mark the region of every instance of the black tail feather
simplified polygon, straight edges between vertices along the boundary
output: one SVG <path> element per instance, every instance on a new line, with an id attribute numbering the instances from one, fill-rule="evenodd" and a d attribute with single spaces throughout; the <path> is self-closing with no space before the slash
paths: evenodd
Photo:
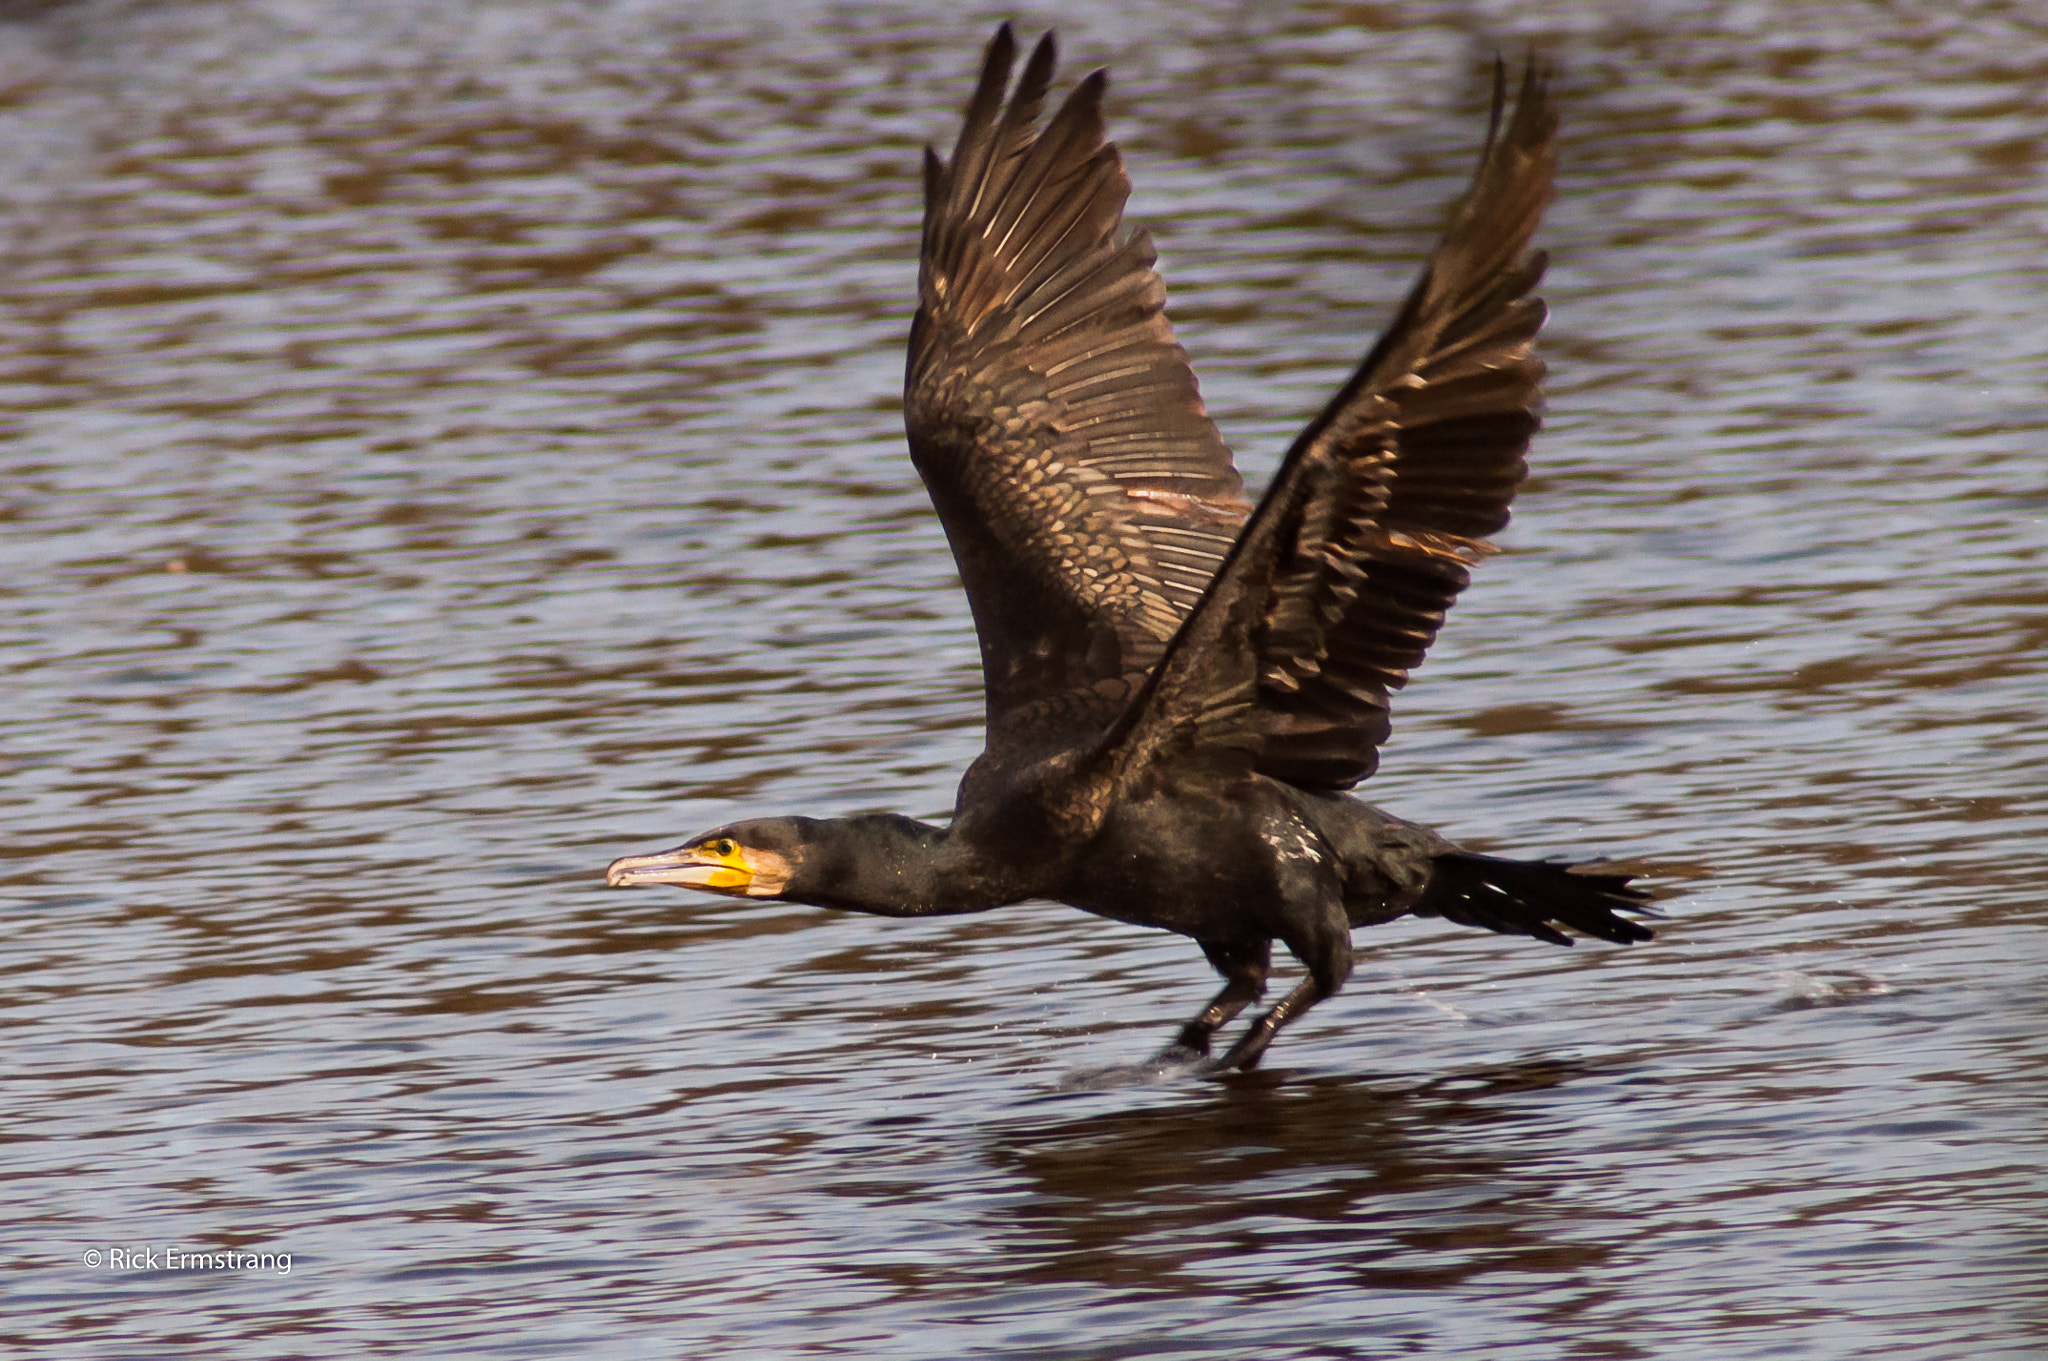
<path id="1" fill-rule="evenodd" d="M 1413 911 L 1416 916 L 1432 916 L 1501 933 L 1526 935 L 1559 945 L 1574 943 L 1559 926 L 1608 942 L 1630 943 L 1652 939 L 1653 931 L 1618 912 L 1653 915 L 1647 892 L 1631 885 L 1631 875 L 1560 862 L 1508 860 L 1454 850 L 1434 857 L 1429 885 Z"/>

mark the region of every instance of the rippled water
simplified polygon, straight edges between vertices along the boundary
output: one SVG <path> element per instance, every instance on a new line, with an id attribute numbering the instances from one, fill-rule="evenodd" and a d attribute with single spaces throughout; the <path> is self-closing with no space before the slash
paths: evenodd
<path id="1" fill-rule="evenodd" d="M 1551 414 L 1515 524 L 1404 702 L 1375 799 L 1485 846 L 1641 858 L 1677 896 L 1654 944 L 1567 951 L 1412 921 L 1362 934 L 1359 974 L 1244 1079 L 1106 1087 L 1086 1074 L 1148 1054 L 1212 987 L 1190 944 L 1045 905 L 921 924 L 600 888 L 603 864 L 745 811 L 943 810 L 980 737 L 975 649 L 944 544 L 900 444 L 897 386 L 914 278 L 918 146 L 950 135 L 996 9 L 644 3 L 17 3 L 0 12 L 0 616 L 6 1265 L 0 1340 L 40 1356 L 509 1355 L 1179 1357 L 2018 1357 L 2048 1354 L 2048 777 L 2047 28 L 2028 5 L 1122 6 L 1016 14 L 1062 27 L 1070 71 L 1113 65 L 1112 113 L 1211 405 L 1255 481 L 1389 313 L 1479 138 L 1483 60 L 1532 42 L 1561 61 L 1566 161 L 1552 224 Z M 164 1252 L 288 1254 L 290 1271 L 170 1269 Z"/>

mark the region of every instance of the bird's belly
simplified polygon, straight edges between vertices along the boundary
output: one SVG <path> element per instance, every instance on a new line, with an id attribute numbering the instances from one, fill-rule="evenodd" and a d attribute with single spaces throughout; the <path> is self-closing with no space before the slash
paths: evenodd
<path id="1" fill-rule="evenodd" d="M 1316 854 L 1319 843 L 1240 805 L 1162 802 L 1119 811 L 1096 838 L 1063 900 L 1098 915 L 1125 922 L 1164 929 L 1208 941 L 1262 941 L 1278 935 L 1290 876 L 1289 855 Z"/>

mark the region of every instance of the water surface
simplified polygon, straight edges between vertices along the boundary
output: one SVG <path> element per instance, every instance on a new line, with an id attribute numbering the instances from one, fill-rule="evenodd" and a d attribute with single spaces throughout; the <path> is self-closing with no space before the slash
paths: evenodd
<path id="1" fill-rule="evenodd" d="M 1191 944 L 1042 904 L 923 924 L 600 888 L 603 864 L 750 811 L 943 813 L 980 740 L 977 654 L 942 536 L 902 448 L 897 390 L 914 280 L 918 148 L 951 136 L 996 9 L 628 3 L 81 3 L 13 6 L 0 21 L 0 766 L 6 1253 L 0 1340 L 38 1356 L 516 1355 L 1175 1357 L 2026 1357 L 2048 1353 L 2048 992 L 2048 718 L 2048 358 L 2048 30 L 2021 5 L 1909 14 L 1880 4 L 1161 6 L 1008 12 L 1062 30 L 1070 71 L 1113 66 L 1112 111 L 1208 401 L 1255 483 L 1388 316 L 1477 148 L 1489 57 L 1534 43 L 1560 61 L 1565 165 L 1551 225 L 1550 416 L 1516 520 L 1409 692 L 1373 798 L 1490 849 L 1637 858 L 1676 896 L 1653 945 L 1565 950 L 1412 921 L 1362 934 L 1358 976 L 1243 1079 L 1114 1085 L 1088 1075 L 1148 1055 L 1212 988 Z M 288 1253 L 291 1270 L 116 1269 L 110 1252 Z"/>

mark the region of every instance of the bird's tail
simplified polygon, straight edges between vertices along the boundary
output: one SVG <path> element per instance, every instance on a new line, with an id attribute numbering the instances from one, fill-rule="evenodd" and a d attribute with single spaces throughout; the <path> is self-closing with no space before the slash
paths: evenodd
<path id="1" fill-rule="evenodd" d="M 1431 878 L 1413 913 L 1504 933 L 1526 935 L 1560 945 L 1574 943 L 1559 927 L 1611 942 L 1630 943 L 1652 939 L 1653 931 L 1619 912 L 1655 915 L 1647 905 L 1649 894 L 1631 885 L 1631 875 L 1560 862 L 1507 860 L 1461 851 L 1439 853 L 1433 860 Z"/>

